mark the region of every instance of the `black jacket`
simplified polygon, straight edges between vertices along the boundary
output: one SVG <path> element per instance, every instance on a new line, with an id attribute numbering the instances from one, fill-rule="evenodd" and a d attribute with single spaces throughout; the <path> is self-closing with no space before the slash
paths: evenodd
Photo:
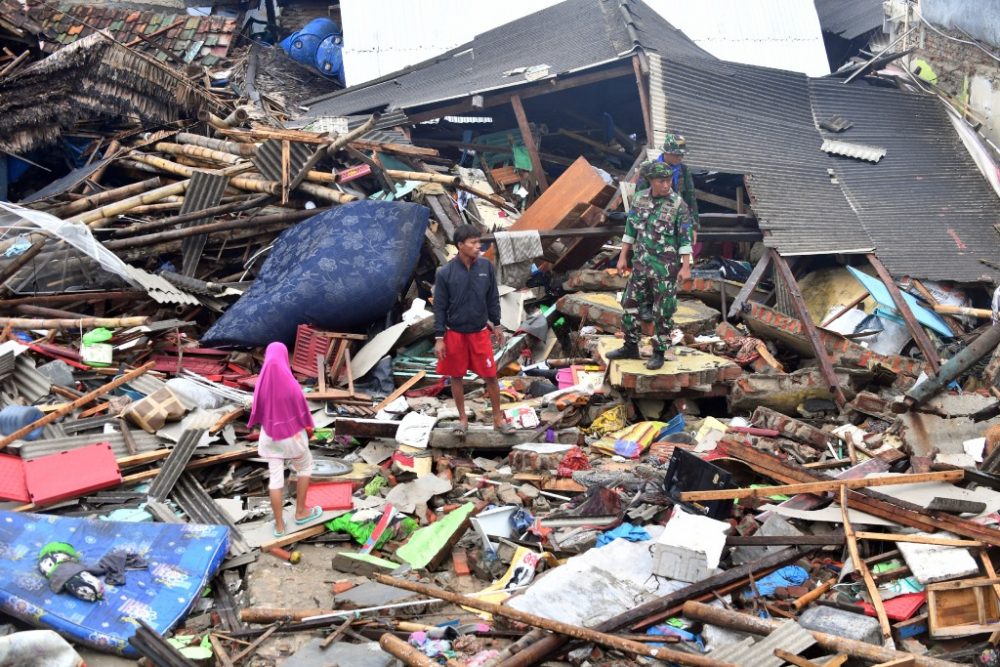
<path id="1" fill-rule="evenodd" d="M 490 322 L 499 326 L 501 315 L 497 282 L 493 264 L 480 256 L 469 270 L 457 256 L 437 271 L 434 289 L 435 336 L 442 337 L 446 329 L 462 333 L 473 333 L 481 330 Z"/>

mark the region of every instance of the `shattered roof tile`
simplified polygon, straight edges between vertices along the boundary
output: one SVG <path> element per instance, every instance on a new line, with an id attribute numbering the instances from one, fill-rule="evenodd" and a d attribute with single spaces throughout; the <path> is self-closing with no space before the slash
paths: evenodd
<path id="1" fill-rule="evenodd" d="M 235 21 L 216 16 L 202 17 L 179 14 L 138 10 L 130 8 L 104 7 L 63 3 L 57 6 L 41 5 L 31 8 L 30 17 L 55 41 L 61 44 L 69 44 L 97 30 L 104 30 L 120 41 L 128 43 L 143 35 L 147 36 L 167 27 L 173 26 L 156 40 L 156 47 L 141 42 L 137 48 L 164 62 L 171 59 L 176 63 L 185 62 L 194 44 L 201 42 L 214 46 L 210 53 L 201 49 L 205 55 L 194 57 L 193 64 L 208 66 L 215 64 L 228 55 L 228 48 L 232 41 L 232 32 L 236 30 Z M 13 0 L 0 0 L 1 11 Z"/>

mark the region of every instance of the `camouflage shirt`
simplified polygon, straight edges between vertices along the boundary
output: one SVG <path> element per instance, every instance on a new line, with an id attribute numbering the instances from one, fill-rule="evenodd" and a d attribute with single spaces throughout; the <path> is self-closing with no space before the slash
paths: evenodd
<path id="1" fill-rule="evenodd" d="M 662 274 L 672 274 L 671 265 L 676 263 L 680 255 L 691 254 L 694 220 L 688 207 L 676 192 L 664 197 L 653 197 L 648 189 L 637 193 L 627 219 L 623 242 L 634 244 L 634 260 L 637 270 L 648 268 Z"/>

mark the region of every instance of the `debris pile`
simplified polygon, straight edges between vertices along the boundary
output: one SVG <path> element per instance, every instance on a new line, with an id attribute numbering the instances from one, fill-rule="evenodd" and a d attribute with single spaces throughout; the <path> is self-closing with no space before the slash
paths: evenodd
<path id="1" fill-rule="evenodd" d="M 678 281 L 670 352 L 659 369 L 646 367 L 653 346 L 643 337 L 639 359 L 608 359 L 623 343 L 621 237 L 648 141 L 612 126 L 601 142 L 585 116 L 546 155 L 547 175 L 522 107 L 513 126 L 456 140 L 454 127 L 423 128 L 379 115 L 345 118 L 337 130 L 291 129 L 271 118 L 279 103 L 235 107 L 197 77 L 94 33 L 31 63 L 13 52 L 0 57 L 2 150 L 17 153 L 59 141 L 93 123 L 82 165 L 50 183 L 33 171 L 18 204 L 0 203 L 0 500 L 1 613 L 18 625 L 52 629 L 75 646 L 144 659 L 153 665 L 394 664 L 532 665 L 551 660 L 603 665 L 650 658 L 679 665 L 1000 664 L 1000 589 L 993 558 L 1000 539 L 1000 330 L 983 286 L 893 278 L 877 256 L 786 256 L 765 244 L 743 187 L 723 174 L 698 174 L 698 252 L 691 275 Z M 492 414 L 490 386 L 470 371 L 462 380 L 464 401 L 435 358 L 434 276 L 455 257 L 456 231 L 471 223 L 499 277 L 500 319 L 489 364 L 498 370 L 501 415 Z M 250 417 L 267 343 L 282 342 L 315 426 L 307 431 L 312 467 L 275 488 L 264 449 L 274 441 Z M 62 90 L 47 109 L 32 111 L 23 96 L 52 76 L 69 77 L 86 63 L 91 77 L 118 86 L 69 112 L 79 94 Z M 52 632 L 10 635 L 54 653 L 74 650 Z M 128 114 L 138 109 L 157 122 L 137 127 Z M 169 35 L 181 18 L 150 26 Z"/>

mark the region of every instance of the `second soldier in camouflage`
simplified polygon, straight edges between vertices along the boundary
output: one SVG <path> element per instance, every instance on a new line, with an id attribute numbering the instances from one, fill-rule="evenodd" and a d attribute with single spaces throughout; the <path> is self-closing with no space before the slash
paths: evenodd
<path id="1" fill-rule="evenodd" d="M 656 369 L 662 366 L 668 353 L 674 314 L 677 308 L 676 289 L 677 281 L 690 277 L 694 221 L 688 206 L 672 188 L 672 170 L 669 164 L 654 161 L 642 164 L 641 174 L 650 184 L 649 189 L 637 193 L 628 217 L 618 267 L 619 273 L 626 273 L 629 254 L 634 250 L 633 270 L 623 295 L 625 346 L 607 355 L 609 359 L 639 358 L 638 344 L 641 328 L 638 312 L 640 304 L 652 301 L 654 326 L 653 354 L 646 364 L 647 368 Z"/>

